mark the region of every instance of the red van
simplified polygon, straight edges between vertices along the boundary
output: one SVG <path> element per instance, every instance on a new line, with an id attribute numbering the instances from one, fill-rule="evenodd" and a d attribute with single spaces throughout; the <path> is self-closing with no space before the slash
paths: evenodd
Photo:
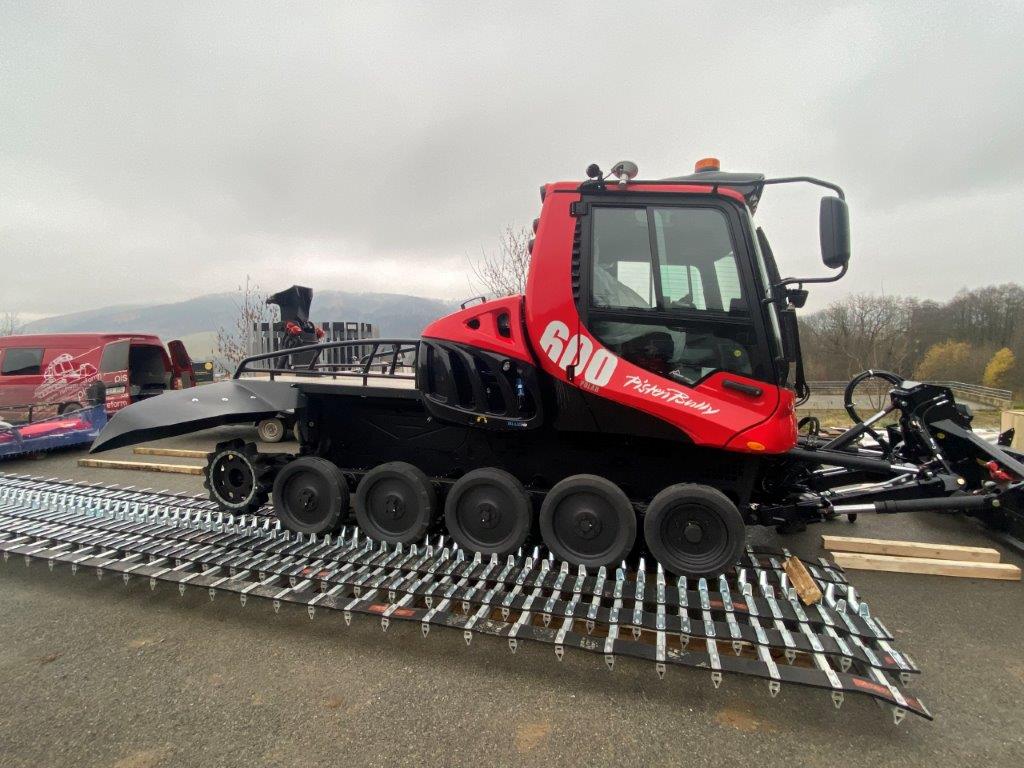
<path id="1" fill-rule="evenodd" d="M 160 339 L 154 335 L 117 333 L 105 334 L 82 333 L 78 334 L 43 334 L 0 337 L 0 419 L 6 417 L 31 419 L 75 409 L 92 400 L 104 397 L 107 413 L 111 414 L 135 401 L 169 390 L 195 386 L 195 376 L 188 353 L 181 341 L 171 341 L 165 349 Z"/>

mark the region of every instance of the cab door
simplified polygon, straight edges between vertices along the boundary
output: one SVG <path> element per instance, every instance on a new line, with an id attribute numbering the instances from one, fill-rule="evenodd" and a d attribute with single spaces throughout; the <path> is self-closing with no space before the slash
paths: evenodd
<path id="1" fill-rule="evenodd" d="M 750 254 L 749 231 L 741 206 L 714 195 L 648 195 L 628 193 L 585 196 L 571 208 L 577 226 L 570 245 L 572 260 L 548 257 L 549 242 L 537 241 L 531 284 L 564 284 L 572 291 L 569 306 L 543 302 L 533 308 L 529 323 L 542 365 L 555 377 L 588 392 L 648 414 L 679 428 L 694 444 L 745 451 L 782 452 L 790 448 L 795 437 L 788 415 L 785 426 L 750 438 L 750 430 L 772 420 L 784 397 L 777 383 L 772 347 L 767 338 Z"/>
<path id="2" fill-rule="evenodd" d="M 172 389 L 180 389 L 196 386 L 195 372 L 189 355 L 182 341 L 174 340 L 167 345 L 172 367 Z"/>

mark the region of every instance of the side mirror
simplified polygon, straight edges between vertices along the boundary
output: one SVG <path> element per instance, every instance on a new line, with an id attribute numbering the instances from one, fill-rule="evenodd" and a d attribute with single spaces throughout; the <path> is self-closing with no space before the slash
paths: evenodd
<path id="1" fill-rule="evenodd" d="M 844 199 L 833 196 L 826 196 L 821 199 L 819 224 L 821 249 L 823 263 L 829 268 L 834 269 L 846 267 L 849 261 L 851 253 L 848 206 Z"/>

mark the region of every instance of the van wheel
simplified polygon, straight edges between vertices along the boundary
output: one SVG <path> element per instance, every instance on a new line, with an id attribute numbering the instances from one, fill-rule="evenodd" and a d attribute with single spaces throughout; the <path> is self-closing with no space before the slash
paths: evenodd
<path id="1" fill-rule="evenodd" d="M 60 408 L 59 412 L 61 416 L 62 415 L 75 411 L 82 409 L 81 403 L 75 402 L 64 403 Z"/>
<path id="2" fill-rule="evenodd" d="M 257 425 L 257 436 L 261 442 L 272 443 L 276 443 L 282 441 L 286 433 L 285 427 L 283 421 L 278 418 L 262 419 Z"/>

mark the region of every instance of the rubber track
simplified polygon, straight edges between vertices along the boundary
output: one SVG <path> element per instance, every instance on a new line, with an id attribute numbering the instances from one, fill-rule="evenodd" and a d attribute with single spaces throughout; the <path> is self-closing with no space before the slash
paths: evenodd
<path id="1" fill-rule="evenodd" d="M 462 630 L 468 644 L 474 632 L 505 637 L 514 652 L 523 639 L 552 644 L 559 659 L 569 647 L 603 654 L 610 668 L 620 656 L 653 661 L 660 676 L 670 664 L 708 669 L 717 688 L 725 671 L 767 679 L 773 696 L 784 681 L 829 690 L 837 707 L 846 693 L 863 693 L 891 706 L 897 723 L 909 711 L 931 719 L 923 703 L 900 688 L 919 669 L 893 647 L 891 634 L 867 609 L 838 567 L 819 561 L 808 565 L 826 598 L 819 606 L 803 607 L 788 583 L 780 561 L 784 554 L 749 550 L 733 576 L 709 584 L 704 580 L 678 579 L 644 569 L 589 572 L 534 554 L 502 559 L 467 558 L 461 550 L 443 545 L 387 549 L 348 529 L 341 536 L 304 538 L 280 529 L 276 521 L 260 516 L 231 517 L 212 512 L 207 501 L 191 497 L 0 475 L 0 551 L 55 564 L 60 563 L 123 574 L 178 584 L 183 593 L 187 586 L 237 593 L 244 604 L 250 596 L 305 606 L 311 619 L 318 608 L 342 611 L 347 621 L 356 613 L 379 616 L 385 630 L 392 620 L 419 622 L 425 635 L 433 625 Z"/>

